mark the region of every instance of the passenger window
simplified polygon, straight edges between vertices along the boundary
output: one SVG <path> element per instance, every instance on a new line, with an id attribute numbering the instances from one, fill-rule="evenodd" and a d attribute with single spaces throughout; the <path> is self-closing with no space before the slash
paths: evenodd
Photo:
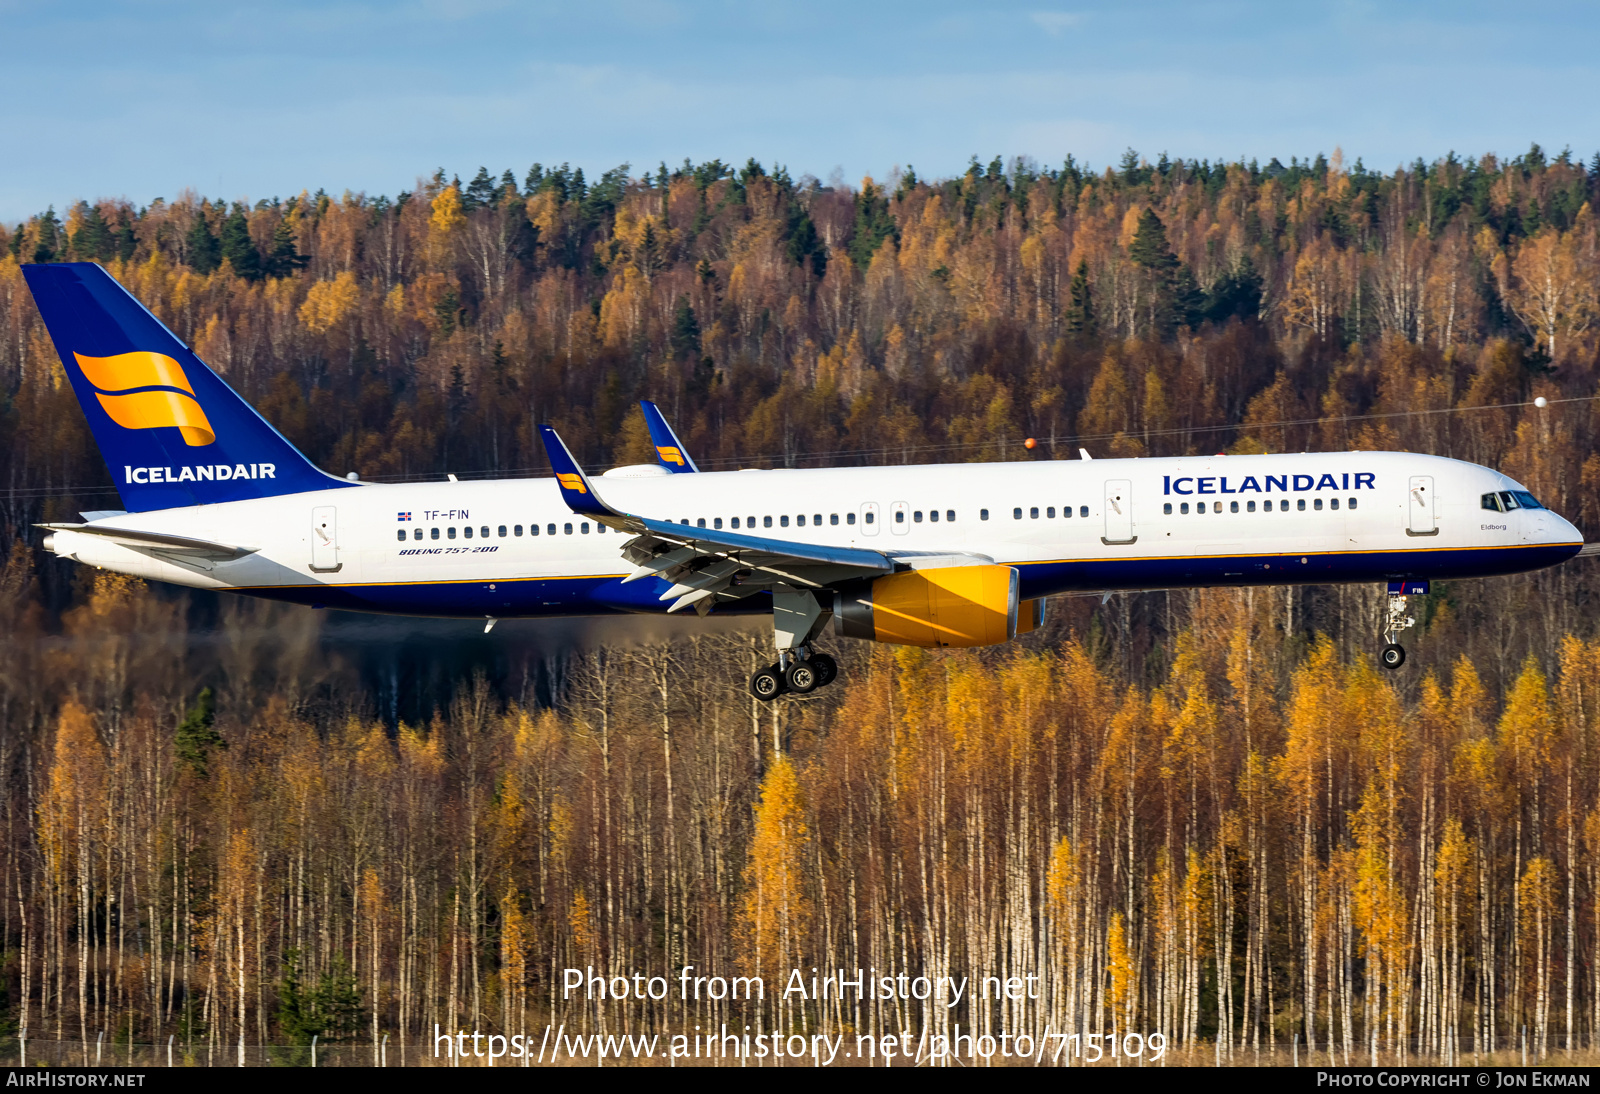
<path id="1" fill-rule="evenodd" d="M 721 530 L 723 526 L 723 520 L 720 518 L 713 518 L 713 528 L 717 530 Z"/>
<path id="2" fill-rule="evenodd" d="M 473 529 L 470 525 L 463 528 L 463 537 L 468 539 L 473 538 Z"/>
<path id="3" fill-rule="evenodd" d="M 956 518 L 956 514 L 954 510 L 948 510 L 946 513 L 946 522 L 954 522 Z"/>
<path id="4" fill-rule="evenodd" d="M 1030 519 L 1038 519 L 1040 515 L 1040 511 L 1038 507 L 1032 507 L 1030 511 Z"/>
<path id="5" fill-rule="evenodd" d="M 1014 519 L 1018 520 L 1022 519 L 1022 509 L 1018 507 L 1014 509 Z"/>
<path id="6" fill-rule="evenodd" d="M 1330 500 L 1330 508 L 1337 511 L 1340 507 L 1339 499 L 1335 498 Z"/>
<path id="7" fill-rule="evenodd" d="M 705 518 L 699 518 L 697 522 L 696 521 L 696 526 L 703 529 L 707 527 L 707 524 Z"/>
<path id="8" fill-rule="evenodd" d="M 1213 511 L 1220 514 L 1222 511 L 1222 504 L 1219 500 L 1213 504 Z"/>
<path id="9" fill-rule="evenodd" d="M 796 523 L 798 527 L 806 527 L 806 518 L 804 514 L 801 514 L 796 517 Z"/>
<path id="10" fill-rule="evenodd" d="M 746 529 L 754 529 L 756 526 L 756 519 L 753 515 L 746 518 Z M 770 528 L 770 517 L 768 525 Z"/>
<path id="11" fill-rule="evenodd" d="M 480 538 L 490 538 L 490 530 L 489 526 L 482 526 L 480 529 Z"/>
<path id="12" fill-rule="evenodd" d="M 896 509 L 894 512 L 894 519 L 896 523 L 905 523 L 905 511 L 902 509 Z"/>
<path id="13" fill-rule="evenodd" d="M 452 540 L 456 539 L 456 529 L 453 525 L 447 528 L 447 539 Z"/>
<path id="14" fill-rule="evenodd" d="M 1320 512 L 1323 508 L 1323 500 L 1319 498 L 1313 500 L 1313 509 Z"/>
<path id="15" fill-rule="evenodd" d="M 430 538 L 437 541 L 440 537 L 440 530 L 437 526 L 430 529 Z"/>
<path id="16" fill-rule="evenodd" d="M 1173 508 L 1171 503 L 1164 503 L 1163 510 L 1164 515 L 1171 515 L 1173 512 Z"/>
<path id="17" fill-rule="evenodd" d="M 498 527 L 498 536 L 504 539 L 507 535 L 507 526 L 502 525 Z"/>
<path id="18" fill-rule="evenodd" d="M 1353 497 L 1348 499 L 1348 510 L 1354 510 L 1357 508 L 1357 499 Z"/>
<path id="19" fill-rule="evenodd" d="M 735 530 L 740 529 L 740 518 L 734 516 L 731 520 L 731 528 Z"/>
<path id="20" fill-rule="evenodd" d="M 864 522 L 867 524 L 873 524 L 875 521 L 875 514 L 869 511 L 864 516 Z"/>
<path id="21" fill-rule="evenodd" d="M 1188 515 L 1190 511 L 1190 506 L 1188 502 L 1180 503 L 1180 515 Z"/>
<path id="22" fill-rule="evenodd" d="M 590 530 L 588 522 L 582 522 L 580 525 L 580 530 L 581 534 L 588 534 Z"/>
<path id="23" fill-rule="evenodd" d="M 929 510 L 929 518 L 930 522 L 938 522 L 940 518 L 939 510 Z"/>
<path id="24" fill-rule="evenodd" d="M 1273 503 L 1271 500 L 1263 501 L 1263 510 L 1269 512 L 1273 511 Z"/>
<path id="25" fill-rule="evenodd" d="M 836 512 L 830 515 L 830 526 L 836 526 L 839 524 L 839 516 Z"/>
<path id="26" fill-rule="evenodd" d="M 985 509 L 980 509 L 980 521 L 987 521 L 989 518 L 989 510 Z"/>
<path id="27" fill-rule="evenodd" d="M 573 524 L 569 522 L 564 524 L 564 532 L 567 536 L 573 534 Z"/>
<path id="28" fill-rule="evenodd" d="M 817 527 L 821 527 L 823 522 L 821 514 L 813 514 L 813 525 Z"/>
<path id="29" fill-rule="evenodd" d="M 423 529 L 418 528 L 413 531 L 413 539 L 419 541 L 423 539 Z"/>
<path id="30" fill-rule="evenodd" d="M 1306 511 L 1306 500 L 1302 498 L 1303 499 L 1297 499 L 1297 504 L 1296 508 L 1300 511 Z"/>
<path id="31" fill-rule="evenodd" d="M 519 524 L 513 526 L 513 533 L 515 537 L 521 537 L 523 534 L 523 526 Z M 534 526 L 534 532 L 537 532 L 536 526 Z"/>
<path id="32" fill-rule="evenodd" d="M 1238 501 L 1234 501 L 1230 502 L 1230 513 L 1238 513 L 1240 509 Z"/>
<path id="33" fill-rule="evenodd" d="M 596 522 L 595 528 L 596 534 L 604 534 L 606 530 L 606 525 Z"/>
<path id="34" fill-rule="evenodd" d="M 529 524 L 529 534 L 532 536 L 537 536 L 541 533 L 538 524 Z"/>
<path id="35" fill-rule="evenodd" d="M 1056 514 L 1055 507 L 1051 506 L 1046 508 L 1046 514 L 1047 518 L 1055 518 Z"/>
<path id="36" fill-rule="evenodd" d="M 786 515 L 781 515 L 779 518 L 780 527 L 789 527 L 789 517 Z"/>
<path id="37" fill-rule="evenodd" d="M 913 523 L 921 523 L 923 519 L 923 511 L 918 510 L 913 512 Z"/>
<path id="38" fill-rule="evenodd" d="M 1246 505 L 1247 512 L 1256 512 L 1256 502 L 1253 500 L 1249 500 Z"/>
<path id="39" fill-rule="evenodd" d="M 547 534 L 552 535 L 552 536 L 557 534 L 557 526 L 554 522 L 547 525 Z M 570 534 L 571 527 L 569 523 L 567 527 L 568 534 Z"/>
<path id="40" fill-rule="evenodd" d="M 1089 515 L 1089 508 L 1086 504 L 1079 507 L 1079 516 L 1086 519 Z"/>
<path id="41" fill-rule="evenodd" d="M 770 529 L 773 525 L 773 518 L 769 515 L 764 517 L 763 518 L 763 526 Z"/>
<path id="42" fill-rule="evenodd" d="M 404 543 L 407 539 L 406 529 L 398 529 L 398 540 Z"/>

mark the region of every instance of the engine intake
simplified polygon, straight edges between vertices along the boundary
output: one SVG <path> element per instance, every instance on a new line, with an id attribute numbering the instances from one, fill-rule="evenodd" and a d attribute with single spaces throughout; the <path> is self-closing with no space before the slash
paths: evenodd
<path id="1" fill-rule="evenodd" d="M 833 614 L 835 634 L 891 644 L 927 647 L 968 647 L 1004 643 L 1019 633 L 1019 571 L 1004 565 L 951 567 L 906 571 L 840 588 L 836 591 Z M 1028 623 L 1036 624 L 1039 614 L 1029 601 Z"/>

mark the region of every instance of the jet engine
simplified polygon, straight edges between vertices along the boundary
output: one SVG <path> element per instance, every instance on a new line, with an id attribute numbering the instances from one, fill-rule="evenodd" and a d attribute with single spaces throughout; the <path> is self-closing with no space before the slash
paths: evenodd
<path id="1" fill-rule="evenodd" d="M 833 608 L 834 631 L 838 635 L 892 644 L 926 647 L 968 647 L 1003 643 L 1018 634 L 1030 631 L 1042 621 L 1043 600 L 1019 602 L 1019 574 L 1015 568 L 999 565 L 974 565 L 911 570 L 849 585 L 836 590 Z"/>

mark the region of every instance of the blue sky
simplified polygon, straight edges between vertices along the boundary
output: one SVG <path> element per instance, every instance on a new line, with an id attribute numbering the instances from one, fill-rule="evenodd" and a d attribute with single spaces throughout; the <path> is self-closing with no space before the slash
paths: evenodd
<path id="1" fill-rule="evenodd" d="M 580 4 L 460 2 L 245 4 L 87 0 L 70 5 L 0 1 L 7 93 L 0 107 L 0 217 L 8 222 L 85 197 L 120 196 L 141 203 L 190 187 L 208 196 L 251 200 L 319 188 L 395 194 L 439 166 L 460 175 L 567 161 L 592 173 L 626 161 L 638 168 L 690 158 L 787 164 L 792 173 L 856 180 L 911 163 L 923 177 L 959 173 L 970 156 L 1025 155 L 1053 165 L 1070 153 L 1100 168 L 1128 149 L 1187 158 L 1288 157 L 1342 149 L 1375 169 L 1450 152 L 1520 154 L 1533 141 L 1589 158 L 1599 148 L 1600 6 L 1583 3 L 1050 3 L 997 4 L 595 0 Z"/>

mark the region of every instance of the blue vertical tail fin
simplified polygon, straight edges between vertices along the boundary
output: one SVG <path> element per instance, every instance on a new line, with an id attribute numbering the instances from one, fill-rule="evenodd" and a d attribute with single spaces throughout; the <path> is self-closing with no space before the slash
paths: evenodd
<path id="1" fill-rule="evenodd" d="M 649 400 L 641 400 L 641 406 L 653 444 L 656 449 L 659 463 L 669 471 L 676 473 L 693 473 L 699 470 L 657 406 Z"/>
<path id="2" fill-rule="evenodd" d="M 126 508 L 133 512 L 248 499 L 356 485 L 321 472 L 201 361 L 182 341 L 96 263 L 24 265 L 23 273 Z"/>

